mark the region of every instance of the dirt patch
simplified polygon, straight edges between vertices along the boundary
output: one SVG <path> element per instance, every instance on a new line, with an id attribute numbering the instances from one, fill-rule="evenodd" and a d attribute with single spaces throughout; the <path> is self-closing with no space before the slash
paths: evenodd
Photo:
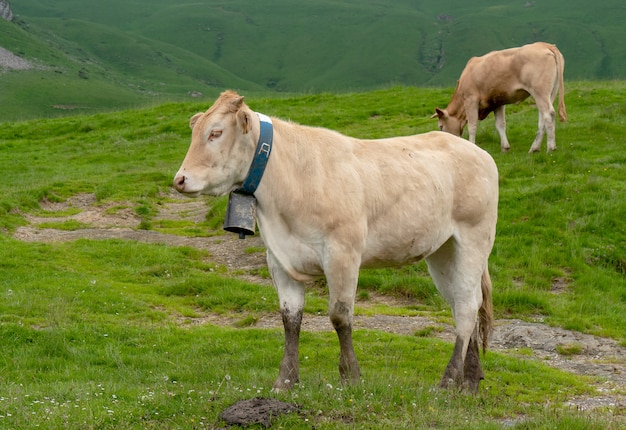
<path id="1" fill-rule="evenodd" d="M 98 204 L 93 195 L 80 194 L 62 203 L 43 202 L 41 206 L 44 212 L 43 216 L 24 215 L 29 225 L 18 228 L 14 236 L 19 240 L 35 242 L 73 241 L 80 238 L 133 240 L 149 243 L 162 243 L 173 246 L 189 246 L 209 251 L 215 262 L 228 268 L 234 276 L 266 286 L 272 282 L 250 272 L 266 265 L 264 253 L 245 253 L 247 247 L 264 247 L 258 235 L 241 240 L 234 234 L 205 238 L 192 238 L 138 229 L 140 221 L 129 204 Z M 535 359 L 549 365 L 575 374 L 599 376 L 604 382 L 597 385 L 598 396 L 569 399 L 568 406 L 581 410 L 602 407 L 616 411 L 621 417 L 626 409 L 626 349 L 613 340 L 548 326 L 539 320 L 535 322 L 516 320 L 498 320 L 490 348 L 526 359 Z M 377 330 L 411 336 L 428 329 L 429 335 L 451 342 L 455 340 L 452 326 L 425 317 L 377 315 L 367 316 L 355 315 L 355 329 Z M 187 219 L 198 222 L 203 220 L 207 209 L 206 202 L 201 199 L 187 199 L 172 192 L 170 202 L 162 205 L 156 219 Z M 306 331 L 333 331 L 332 327 L 326 315 L 304 315 L 302 329 Z M 227 317 L 208 314 L 198 318 L 180 318 L 180 324 L 215 324 L 236 326 L 237 321 Z M 90 228 L 68 231 L 39 227 L 45 223 L 67 221 L 71 219 L 87 224 Z M 282 328 L 279 312 L 261 316 L 254 326 L 261 328 Z M 357 306 L 363 308 L 383 302 L 392 305 L 401 303 L 389 297 L 371 294 L 366 301 L 360 301 Z M 560 280 L 555 283 L 555 292 L 561 292 L 565 287 L 565 282 Z M 66 216 L 46 216 L 64 212 L 72 213 Z"/>

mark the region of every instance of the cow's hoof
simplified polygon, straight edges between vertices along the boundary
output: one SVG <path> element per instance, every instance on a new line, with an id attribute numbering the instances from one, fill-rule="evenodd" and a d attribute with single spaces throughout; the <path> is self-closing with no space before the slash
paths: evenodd
<path id="1" fill-rule="evenodd" d="M 289 379 L 285 379 L 279 378 L 274 384 L 272 390 L 270 390 L 274 393 L 284 392 L 289 391 L 294 387 L 295 383 Z"/>

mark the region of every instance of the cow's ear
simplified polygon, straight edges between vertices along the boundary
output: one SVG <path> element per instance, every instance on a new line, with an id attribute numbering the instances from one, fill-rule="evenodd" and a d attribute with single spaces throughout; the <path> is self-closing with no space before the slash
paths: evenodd
<path id="1" fill-rule="evenodd" d="M 232 104 L 236 110 L 240 109 L 242 107 L 244 99 L 244 96 L 237 96 L 232 102 Z"/>
<path id="2" fill-rule="evenodd" d="M 435 107 L 435 113 L 430 117 L 433 118 L 437 118 L 435 117 L 442 118 L 446 116 L 446 115 L 445 111 L 437 107 L 436 109 Z"/>
<path id="3" fill-rule="evenodd" d="M 232 101 L 232 105 L 236 112 L 237 122 L 241 125 L 243 133 L 246 134 L 252 129 L 251 117 L 248 109 L 244 109 L 244 96 L 239 96 Z"/>
<path id="4" fill-rule="evenodd" d="M 237 122 L 241 125 L 243 134 L 246 134 L 252 130 L 252 118 L 250 114 L 250 111 L 246 109 L 242 109 L 237 112 Z"/>
<path id="5" fill-rule="evenodd" d="M 202 113 L 198 113 L 194 115 L 190 118 L 190 120 L 189 125 L 191 129 L 193 129 L 197 120 L 204 114 Z"/>

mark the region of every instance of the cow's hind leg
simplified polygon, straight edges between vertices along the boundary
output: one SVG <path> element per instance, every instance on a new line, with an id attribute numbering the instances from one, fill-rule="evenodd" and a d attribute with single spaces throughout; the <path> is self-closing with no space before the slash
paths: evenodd
<path id="1" fill-rule="evenodd" d="M 469 392 L 476 393 L 478 390 L 480 381 L 484 379 L 484 374 L 480 362 L 478 343 L 478 330 L 475 330 L 470 340 L 468 347 L 464 365 L 464 378 L 463 385 Z"/>
<path id="2" fill-rule="evenodd" d="M 284 329 L 285 343 L 283 357 L 280 366 L 279 374 L 273 386 L 273 391 L 290 390 L 299 380 L 299 338 L 303 313 L 304 301 L 304 285 L 290 277 L 277 263 L 272 254 L 268 251 L 267 258 L 268 266 L 278 294 L 280 304 L 280 308 Z"/>
<path id="3" fill-rule="evenodd" d="M 541 145 L 544 135 L 547 135 L 547 150 L 552 151 L 556 150 L 555 133 L 555 120 L 556 114 L 553 106 L 549 99 L 541 98 L 535 98 L 536 104 L 539 112 L 538 115 L 538 130 L 534 141 L 529 151 L 529 153 L 540 151 Z"/>
<path id="4" fill-rule="evenodd" d="M 483 377 L 478 354 L 477 331 L 477 320 L 478 312 L 482 302 L 481 281 L 482 273 L 485 269 L 484 257 L 480 257 L 476 251 L 471 249 L 462 249 L 452 237 L 436 252 L 427 258 L 428 269 L 437 287 L 451 307 L 456 327 L 456 340 L 452 356 L 445 370 L 439 386 L 445 388 L 461 388 L 466 386 L 475 391 L 479 382 Z"/>
<path id="5" fill-rule="evenodd" d="M 490 339 L 492 335 L 494 322 L 493 317 L 492 292 L 492 285 L 488 269 L 486 266 L 482 274 L 480 284 L 482 300 L 478 314 L 479 320 L 469 344 L 465 361 L 464 372 L 464 386 L 473 393 L 477 393 L 480 381 L 484 379 L 484 376 L 480 362 L 479 349 L 478 345 L 479 337 L 482 342 L 483 353 L 485 353 Z"/>
<path id="6" fill-rule="evenodd" d="M 450 388 L 461 388 L 464 377 L 464 357 L 465 355 L 464 348 L 465 343 L 461 336 L 457 335 L 455 345 L 452 356 L 447 365 L 442 378 L 440 382 L 439 387 L 447 389 Z"/>
<path id="7" fill-rule="evenodd" d="M 510 146 L 506 133 L 506 131 L 505 104 L 495 109 L 494 113 L 495 119 L 495 127 L 499 134 L 501 143 L 501 150 L 504 152 L 509 152 Z"/>
<path id="8" fill-rule="evenodd" d="M 556 114 L 552 105 L 551 105 L 548 113 L 544 115 L 544 124 L 547 136 L 547 151 L 555 151 L 556 149 L 555 131 L 556 125 Z"/>
<path id="9" fill-rule="evenodd" d="M 461 336 L 457 336 L 453 353 L 439 385 L 442 388 L 459 388 L 466 389 L 472 393 L 477 393 L 480 381 L 484 379 L 484 374 L 481 367 L 479 354 L 477 330 L 475 330 L 465 350 L 465 343 Z"/>

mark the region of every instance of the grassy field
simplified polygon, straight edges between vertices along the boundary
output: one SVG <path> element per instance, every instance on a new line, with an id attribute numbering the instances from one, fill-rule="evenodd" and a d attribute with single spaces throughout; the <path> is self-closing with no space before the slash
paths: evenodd
<path id="1" fill-rule="evenodd" d="M 244 320 L 278 310 L 273 288 L 236 280 L 205 251 L 122 240 L 82 240 L 55 244 L 27 243 L 13 239 L 13 231 L 27 223 L 25 215 L 42 215 L 41 201 L 61 202 L 79 193 L 94 193 L 98 204 L 131 209 L 142 218 L 141 228 L 183 235 L 203 236 L 220 233 L 224 199 L 209 200 L 208 219 L 193 226 L 183 220 L 162 224 L 153 219 L 159 205 L 166 201 L 171 181 L 189 145 L 188 118 L 195 112 L 208 109 L 208 103 L 173 103 L 142 110 L 7 123 L 0 130 L 0 169 L 6 176 L 0 187 L 0 338 L 4 340 L 0 358 L 0 428 L 197 429 L 220 427 L 219 413 L 235 401 L 258 396 L 269 397 L 282 352 L 281 330 L 185 324 L 180 321 L 217 313 Z M 623 143 L 626 136 L 626 82 L 565 82 L 569 122 L 557 125 L 557 152 L 527 155 L 536 130 L 537 113 L 531 101 L 507 109 L 511 152 L 501 153 L 492 118 L 480 124 L 476 141 L 496 159 L 500 173 L 500 203 L 496 244 L 490 261 L 496 317 L 528 319 L 614 339 L 626 347 L 626 231 L 626 176 Z M 486 378 L 477 397 L 433 390 L 451 353 L 452 345 L 429 336 L 403 336 L 361 329 L 355 333 L 355 347 L 364 374 L 358 386 L 341 387 L 336 367 L 338 343 L 333 333 L 302 333 L 302 383 L 293 391 L 275 397 L 301 405 L 301 412 L 276 419 L 275 428 L 616 429 L 624 422 L 624 410 L 577 411 L 560 405 L 574 396 L 594 396 L 598 378 L 572 375 L 520 357 L 491 351 L 484 359 Z M 453 89 L 392 87 L 366 93 L 247 98 L 248 105 L 260 112 L 365 138 L 424 132 L 437 127 L 429 117 L 435 106 L 445 107 Z M 450 320 L 450 314 L 421 265 L 399 270 L 366 271 L 361 275 L 360 290 L 414 299 L 415 306 L 378 311 L 431 315 Z M 325 313 L 325 298 L 322 287 L 307 294 L 307 313 Z M 58 228 L 75 229 L 85 225 L 67 224 Z"/>

